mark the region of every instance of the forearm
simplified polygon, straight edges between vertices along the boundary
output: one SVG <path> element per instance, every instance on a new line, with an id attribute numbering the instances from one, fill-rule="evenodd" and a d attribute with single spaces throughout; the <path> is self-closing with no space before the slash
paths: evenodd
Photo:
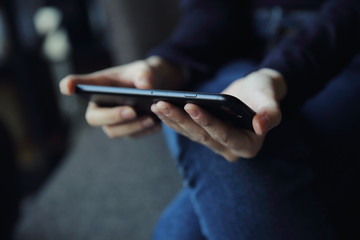
<path id="1" fill-rule="evenodd" d="M 223 62 L 242 54 L 242 52 L 249 48 L 246 43 L 249 36 L 251 25 L 249 22 L 251 13 L 249 7 L 246 3 L 248 1 L 228 0 L 193 0 L 191 1 L 182 1 L 183 14 L 181 19 L 171 38 L 165 43 L 152 51 L 150 54 L 157 55 L 176 63 L 179 63 L 195 71 L 202 73 L 206 73 Z"/>
<path id="2" fill-rule="evenodd" d="M 284 42 L 264 59 L 261 67 L 274 69 L 282 74 L 287 82 L 289 94 L 288 101 L 292 108 L 298 108 L 309 98 L 322 89 L 328 81 L 347 65 L 360 48 L 359 41 L 360 43 L 360 2 L 355 0 L 334 0 L 326 4 L 317 18 L 301 29 L 295 37 Z"/>

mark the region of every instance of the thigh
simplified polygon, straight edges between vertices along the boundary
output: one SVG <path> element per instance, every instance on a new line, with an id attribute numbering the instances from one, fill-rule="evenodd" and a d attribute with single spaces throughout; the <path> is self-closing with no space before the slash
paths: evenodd
<path id="1" fill-rule="evenodd" d="M 333 79 L 330 81 L 324 89 L 306 102 L 301 110 L 304 117 L 307 120 L 308 124 L 312 126 L 315 131 L 324 136 L 330 137 L 341 144 L 343 140 L 352 140 L 353 136 L 360 133 L 360 127 L 358 123 L 360 122 L 360 63 L 360 54 L 353 59 L 352 63 Z M 344 137 L 348 135 L 348 139 L 340 139 Z"/>
<path id="2" fill-rule="evenodd" d="M 358 55 L 348 67 L 328 84 L 324 89 L 305 104 L 302 109 L 302 114 L 312 132 L 311 142 L 314 147 L 317 158 L 315 169 L 319 176 L 319 190 L 322 194 L 324 203 L 328 204 L 331 216 L 336 230 L 339 234 L 339 239 L 360 239 L 360 232 L 357 225 L 360 221 L 360 212 L 357 206 L 360 200 L 356 190 L 360 184 L 360 178 L 358 171 L 360 164 L 358 151 L 359 143 L 358 137 L 360 134 L 360 95 L 360 55 Z"/>
<path id="3" fill-rule="evenodd" d="M 235 163 L 229 163 L 224 159 L 203 146 L 195 143 L 182 136 L 176 136 L 178 147 L 177 156 L 179 169 L 190 191 L 190 198 L 200 223 L 201 231 L 209 239 L 331 239 L 331 231 L 326 219 L 326 211 L 319 202 L 314 188 L 315 176 L 309 160 L 311 156 L 311 146 L 308 146 L 307 139 L 300 126 L 296 121 L 291 121 L 269 135 L 260 154 L 255 159 L 242 159 Z M 212 92 L 220 92 L 232 82 L 254 70 L 256 65 L 250 61 L 239 60 L 228 64 L 221 69 L 212 80 L 198 86 L 197 91 Z"/>
<path id="4" fill-rule="evenodd" d="M 194 143 L 180 136 L 180 142 L 184 149 L 178 163 L 188 188 L 191 190 L 190 195 L 195 211 L 199 219 L 201 230 L 208 239 L 277 239 L 332 239 L 331 226 L 327 219 L 326 210 L 317 197 L 315 185 L 316 177 L 305 155 L 307 154 L 306 144 L 304 145 L 296 139 L 297 144 L 289 144 L 284 140 L 281 147 L 269 143 L 257 157 L 252 159 L 241 159 L 235 163 L 230 163 L 203 146 Z M 270 142 L 279 136 L 269 138 Z"/>
<path id="5" fill-rule="evenodd" d="M 173 201 L 165 210 L 159 220 L 155 228 L 153 236 L 153 240 L 185 240 L 205 240 L 201 232 L 198 220 L 198 218 L 195 213 L 192 204 L 190 200 L 190 193 L 189 189 L 183 189 L 177 196 Z"/>
<path id="6" fill-rule="evenodd" d="M 326 211 L 320 203 L 315 193 L 314 184 L 316 178 L 309 160 L 311 152 L 300 124 L 291 121 L 271 133 L 268 137 L 260 154 L 255 159 L 242 159 L 235 163 L 230 163 L 205 147 L 167 130 L 168 135 L 176 149 L 175 157 L 180 171 L 189 190 L 190 199 L 198 220 L 202 234 L 208 239 L 248 239 L 332 239 L 331 227 L 327 222 Z M 256 65 L 252 62 L 239 60 L 226 65 L 217 73 L 213 79 L 197 87 L 196 91 L 213 92 L 220 92 L 232 82 L 254 70 Z"/>

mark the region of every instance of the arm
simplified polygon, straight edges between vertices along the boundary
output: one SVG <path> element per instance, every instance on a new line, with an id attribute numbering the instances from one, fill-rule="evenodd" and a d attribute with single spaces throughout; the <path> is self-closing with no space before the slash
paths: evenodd
<path id="1" fill-rule="evenodd" d="M 198 73 L 206 73 L 220 64 L 231 59 L 245 54 L 248 49 L 251 42 L 250 38 L 251 34 L 251 10 L 248 1 L 244 0 L 181 0 L 183 13 L 179 23 L 173 34 L 169 40 L 157 48 L 150 52 L 150 55 L 157 55 L 176 63 L 185 66 Z"/>
<path id="2" fill-rule="evenodd" d="M 71 75 L 61 81 L 60 88 L 63 94 L 69 95 L 73 94 L 76 84 L 87 84 L 110 85 L 141 88 L 157 88 L 174 89 L 180 87 L 183 81 L 181 66 L 203 73 L 225 60 L 229 60 L 229 56 L 238 54 L 242 45 L 237 43 L 241 40 L 245 40 L 243 36 L 248 36 L 247 32 L 250 27 L 248 20 L 249 12 L 246 5 L 237 0 L 182 0 L 184 15 L 171 39 L 167 43 L 152 51 L 149 58 L 129 64 L 85 75 Z M 107 135 L 111 137 L 137 136 L 148 132 L 156 127 L 154 121 L 149 117 L 138 119 L 135 110 L 128 106 L 121 106 L 108 109 L 100 108 L 90 101 L 86 116 L 88 123 L 93 126 L 102 126 Z M 228 47 L 232 45 L 237 47 Z"/>
<path id="3" fill-rule="evenodd" d="M 234 128 L 225 124 L 195 105 L 189 104 L 184 107 L 187 114 L 183 114 L 179 109 L 167 103 L 160 102 L 152 106 L 152 110 L 168 125 L 180 133 L 208 147 L 229 161 L 234 161 L 241 157 L 247 158 L 255 156 L 261 148 L 266 133 L 280 123 L 281 115 L 279 104 L 283 97 L 287 94 L 292 103 L 298 106 L 310 96 L 320 89 L 326 83 L 328 79 L 342 69 L 351 59 L 359 49 L 360 35 L 360 12 L 359 2 L 355 0 L 334 0 L 325 5 L 320 16 L 293 38 L 285 42 L 265 59 L 261 69 L 247 76 L 232 83 L 224 92 L 239 98 L 256 111 L 253 121 L 254 133 Z M 289 85 L 288 90 L 283 77 Z"/>
<path id="4" fill-rule="evenodd" d="M 287 82 L 288 92 L 287 103 L 291 109 L 297 109 L 309 98 L 322 89 L 328 81 L 343 69 L 351 60 L 354 55 L 360 51 L 360 1 L 354 0 L 333 0 L 325 4 L 318 17 L 305 26 L 291 39 L 285 41 L 263 60 L 261 67 L 274 69 L 282 74 Z"/>

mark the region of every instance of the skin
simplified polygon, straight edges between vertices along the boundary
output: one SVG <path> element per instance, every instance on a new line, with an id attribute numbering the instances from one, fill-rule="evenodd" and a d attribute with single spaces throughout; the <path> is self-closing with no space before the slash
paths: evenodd
<path id="1" fill-rule="evenodd" d="M 235 81 L 222 92 L 231 95 L 240 99 L 244 102 L 256 112 L 253 122 L 253 126 L 255 133 L 250 131 L 236 128 L 228 125 L 207 112 L 200 107 L 194 104 L 187 104 L 184 108 L 185 112 L 180 109 L 165 102 L 159 102 L 151 106 L 152 110 L 164 123 L 172 128 L 179 133 L 210 148 L 215 152 L 221 155 L 230 162 L 234 162 L 240 158 L 251 158 L 255 156 L 261 148 L 263 142 L 267 132 L 280 123 L 281 119 L 281 114 L 279 106 L 280 100 L 285 96 L 286 90 L 283 78 L 275 71 L 268 69 L 262 69 L 241 79 Z"/>
<path id="2" fill-rule="evenodd" d="M 183 110 L 168 103 L 161 101 L 152 105 L 151 110 L 167 125 L 179 133 L 206 146 L 229 161 L 234 162 L 241 158 L 253 158 L 261 148 L 267 132 L 279 124 L 281 120 L 281 114 L 279 103 L 286 93 L 286 87 L 283 77 L 277 72 L 270 69 L 261 69 L 235 81 L 222 92 L 239 98 L 256 112 L 252 122 L 255 132 L 235 128 L 228 125 L 194 104 L 186 104 Z M 158 57 L 152 57 L 145 60 L 135 62 L 118 67 L 112 68 L 86 75 L 71 75 L 60 81 L 60 89 L 63 94 L 68 95 L 74 94 L 76 84 L 86 84 L 120 86 L 147 89 L 153 88 L 176 89 L 181 85 L 182 75 L 179 67 L 170 64 Z M 101 108 L 90 101 L 86 113 L 86 120 L 92 126 L 102 127 L 105 133 L 111 138 L 124 137 L 138 137 L 152 133 L 160 129 L 160 124 L 149 116 L 137 117 L 135 110 L 128 106 L 122 106 L 110 108 Z"/>
<path id="3" fill-rule="evenodd" d="M 150 89 L 154 88 L 163 89 L 177 89 L 181 82 L 181 72 L 179 68 L 162 60 L 161 58 L 155 56 L 144 60 L 137 61 L 121 66 L 115 67 L 84 75 L 70 75 L 61 80 L 59 85 L 61 93 L 65 95 L 74 95 L 76 84 L 106 85 L 109 86 L 130 87 L 142 89 Z M 111 138 L 129 138 L 140 137 L 157 131 L 161 128 L 159 122 L 148 116 L 137 117 L 136 111 L 131 106 L 121 106 L 110 108 L 99 108 L 95 102 L 89 102 L 85 117 L 89 125 L 95 127 L 102 127 L 106 135 Z M 166 81 L 171 78 L 174 81 Z"/>

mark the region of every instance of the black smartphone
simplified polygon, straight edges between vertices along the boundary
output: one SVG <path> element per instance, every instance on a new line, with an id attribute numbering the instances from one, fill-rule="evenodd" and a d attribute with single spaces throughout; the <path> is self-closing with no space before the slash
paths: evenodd
<path id="1" fill-rule="evenodd" d="M 215 94 L 195 92 L 160 90 L 147 90 L 141 89 L 91 85 L 84 85 L 80 84 L 76 86 L 76 94 L 80 95 L 89 100 L 93 101 L 102 107 L 110 107 L 122 105 L 128 105 L 134 107 L 138 114 L 147 114 L 154 115 L 151 111 L 151 105 L 159 101 L 165 101 L 182 108 L 188 103 L 193 103 L 203 108 L 218 118 L 235 127 L 247 129 L 253 131 L 252 122 L 255 112 L 244 103 L 238 99 L 232 96 L 224 94 Z"/>

